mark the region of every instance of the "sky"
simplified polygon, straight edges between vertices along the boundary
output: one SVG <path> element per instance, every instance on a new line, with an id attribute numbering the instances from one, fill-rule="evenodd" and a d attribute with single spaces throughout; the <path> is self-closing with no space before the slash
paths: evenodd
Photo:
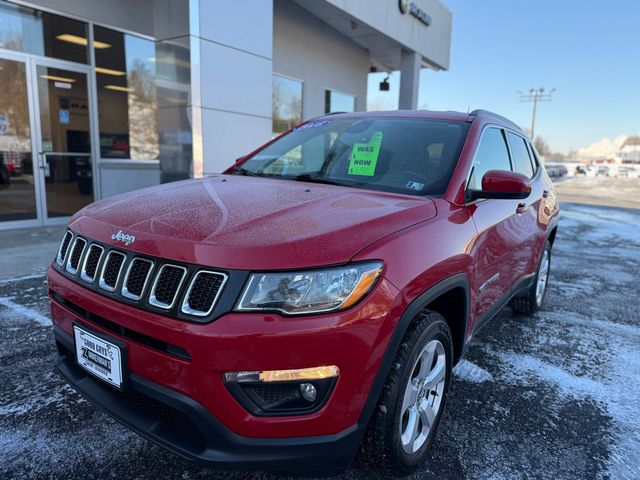
<path id="1" fill-rule="evenodd" d="M 567 0 L 542 0 L 525 2 L 518 0 L 441 0 L 453 13 L 450 70 L 438 72 L 428 69 L 421 71 L 419 108 L 462 111 L 484 108 L 506 116 L 525 129 L 530 127 L 532 104 L 520 102 L 517 90 L 525 92 L 532 88 L 556 89 L 550 102 L 539 103 L 536 118 L 536 136 L 540 135 L 554 151 L 565 153 L 624 135 L 634 135 L 640 133 L 640 0 L 610 0 L 606 2 Z M 390 78 L 391 91 L 379 92 L 378 84 L 384 74 L 370 74 L 368 104 L 386 109 L 397 108 L 399 73 L 395 72 Z"/>

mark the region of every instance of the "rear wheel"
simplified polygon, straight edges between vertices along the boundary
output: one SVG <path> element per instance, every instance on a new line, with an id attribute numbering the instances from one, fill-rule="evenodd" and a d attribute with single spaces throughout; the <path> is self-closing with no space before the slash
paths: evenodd
<path id="1" fill-rule="evenodd" d="M 544 300 L 547 288 L 550 269 L 551 251 L 551 243 L 547 241 L 541 256 L 533 284 L 522 294 L 514 298 L 510 301 L 510 305 L 513 310 L 520 313 L 531 314 L 535 313 L 542 307 Z"/>
<path id="2" fill-rule="evenodd" d="M 425 312 L 416 316 L 400 347 L 380 397 L 379 402 L 367 430 L 363 446 L 365 461 L 382 477 L 402 476 L 410 473 L 422 464 L 429 448 L 434 440 L 446 401 L 451 375 L 453 347 L 449 327 L 442 316 L 434 312 Z"/>

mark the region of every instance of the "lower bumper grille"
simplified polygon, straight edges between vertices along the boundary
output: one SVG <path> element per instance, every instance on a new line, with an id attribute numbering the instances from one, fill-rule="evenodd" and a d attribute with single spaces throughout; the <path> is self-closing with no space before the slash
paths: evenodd
<path id="1" fill-rule="evenodd" d="M 188 416 L 174 408 L 139 392 L 135 391 L 124 391 L 126 392 L 114 391 L 115 395 L 121 400 L 125 402 L 137 410 L 149 416 L 158 421 L 165 427 L 175 434 L 179 435 L 189 442 L 194 450 L 199 451 L 206 449 L 206 443 L 199 430 Z"/>

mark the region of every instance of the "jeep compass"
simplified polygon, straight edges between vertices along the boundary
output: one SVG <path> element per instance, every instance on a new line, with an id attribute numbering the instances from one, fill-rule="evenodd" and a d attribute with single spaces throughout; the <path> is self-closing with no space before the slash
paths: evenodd
<path id="1" fill-rule="evenodd" d="M 455 112 L 399 111 L 326 115 L 306 122 L 241 158 L 222 174 L 158 186 L 95 202 L 72 217 L 47 275 L 59 373 L 81 394 L 128 427 L 174 453 L 215 469 L 247 469 L 329 476 L 346 470 L 358 451 L 374 470 L 385 476 L 408 474 L 422 463 L 435 438 L 446 402 L 453 368 L 481 327 L 508 303 L 514 311 L 531 314 L 543 306 L 559 209 L 554 189 L 531 141 L 515 124 L 489 111 Z"/>

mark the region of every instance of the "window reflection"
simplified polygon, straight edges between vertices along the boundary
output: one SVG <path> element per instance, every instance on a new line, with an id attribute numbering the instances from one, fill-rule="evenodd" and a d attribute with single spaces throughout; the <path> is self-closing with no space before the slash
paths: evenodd
<path id="1" fill-rule="evenodd" d="M 355 112 L 355 96 L 332 90 L 327 89 L 325 92 L 325 113 L 340 112 Z"/>
<path id="2" fill-rule="evenodd" d="M 96 26 L 94 30 L 94 42 L 99 114 L 100 144 L 101 157 L 143 160 L 157 159 L 159 154 L 157 112 L 155 45 L 153 41 Z"/>
<path id="3" fill-rule="evenodd" d="M 0 124 L 0 221 L 31 219 L 36 217 L 36 210 L 31 142 L 31 133 L 27 99 L 27 89 L 25 64 L 15 61 L 0 59 Z"/>
<path id="4" fill-rule="evenodd" d="M 302 94 L 303 84 L 301 81 L 276 75 L 273 76 L 272 107 L 272 132 L 274 136 L 284 132 L 302 122 Z"/>
<path id="5" fill-rule="evenodd" d="M 88 63 L 87 52 L 87 24 L 79 21 L 25 7 L 0 2 L 0 48 L 56 58 L 81 63 Z"/>

